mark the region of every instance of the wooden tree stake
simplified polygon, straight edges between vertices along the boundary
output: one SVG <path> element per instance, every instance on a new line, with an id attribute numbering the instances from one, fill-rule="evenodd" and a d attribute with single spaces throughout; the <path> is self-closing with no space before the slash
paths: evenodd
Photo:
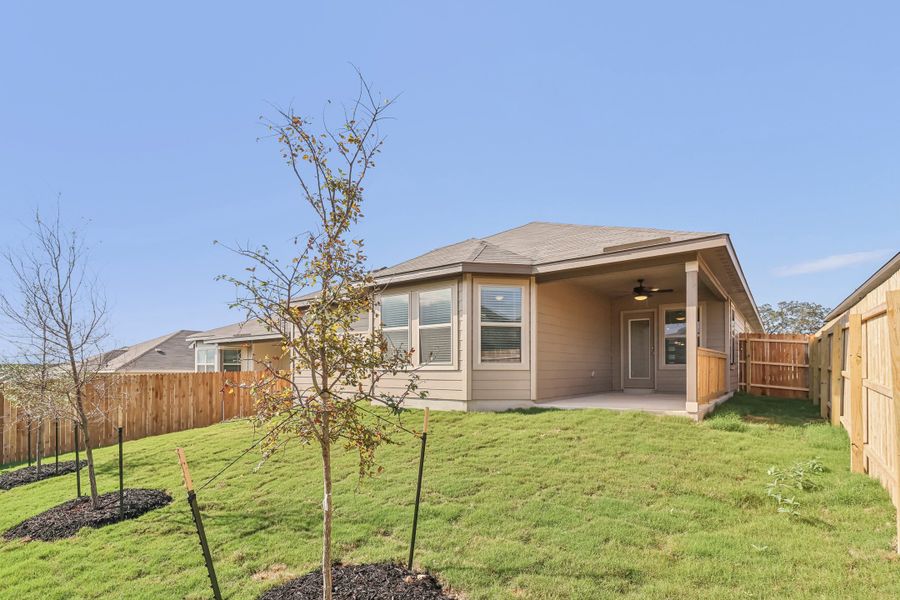
<path id="1" fill-rule="evenodd" d="M 215 600 L 220 600 L 222 598 L 217 579 L 211 554 L 204 529 L 194 486 L 183 448 L 177 448 L 176 451 L 181 468 L 185 487 L 187 491 L 188 502 L 191 509 L 208 574 Z"/>

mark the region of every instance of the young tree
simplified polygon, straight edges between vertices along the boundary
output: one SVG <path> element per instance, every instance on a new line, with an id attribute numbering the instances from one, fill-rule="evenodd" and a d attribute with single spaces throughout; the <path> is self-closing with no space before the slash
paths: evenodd
<path id="1" fill-rule="evenodd" d="M 264 372 L 254 387 L 259 420 L 269 432 L 263 455 L 268 457 L 290 439 L 318 445 L 321 456 L 323 487 L 323 540 L 322 551 L 323 599 L 332 599 L 332 453 L 336 443 L 358 453 L 360 476 L 376 473 L 375 450 L 388 440 L 395 422 L 366 408 L 375 402 L 391 407 L 397 416 L 403 400 L 417 393 L 416 377 L 410 362 L 411 349 L 394 349 L 378 329 L 369 335 L 354 332 L 354 323 L 363 315 L 375 315 L 375 281 L 367 269 L 362 240 L 351 238 L 351 229 L 362 217 L 363 183 L 384 143 L 377 129 L 391 103 L 376 97 L 360 76 L 360 93 L 336 130 L 324 125 L 316 132 L 307 119 L 290 110 L 280 111 L 277 121 L 268 123 L 298 184 L 304 203 L 313 211 L 314 225 L 309 232 L 294 239 L 297 255 L 286 262 L 274 257 L 268 247 L 254 248 L 239 246 L 229 248 L 250 261 L 245 278 L 221 276 L 236 285 L 238 292 L 234 306 L 245 310 L 248 317 L 258 319 L 281 337 L 282 357 L 291 361 L 291 368 L 280 370 L 264 361 Z M 394 396 L 379 391 L 378 382 L 387 375 L 400 377 L 402 392 Z M 298 300 L 299 294 L 314 287 L 319 293 Z"/>
<path id="2" fill-rule="evenodd" d="M 59 418 L 62 406 L 60 393 L 64 388 L 58 378 L 59 370 L 49 363 L 46 351 L 46 343 L 42 343 L 40 355 L 34 356 L 25 364 L 19 363 L 6 365 L 0 374 L 0 389 L 11 403 L 17 407 L 18 420 L 26 423 L 29 429 L 37 422 L 36 436 L 33 440 L 37 474 L 41 475 L 42 469 L 44 438 L 44 421 Z"/>
<path id="3" fill-rule="evenodd" d="M 816 303 L 799 301 L 780 301 L 775 308 L 766 303 L 758 308 L 767 333 L 787 333 L 810 334 L 815 333 L 825 322 L 825 318 L 832 310 Z"/>
<path id="4" fill-rule="evenodd" d="M 99 509 L 99 498 L 88 422 L 94 416 L 95 408 L 88 405 L 85 397 L 86 389 L 101 368 L 100 348 L 106 337 L 106 303 L 95 278 L 87 270 L 88 254 L 81 234 L 77 229 L 63 230 L 58 211 L 55 220 L 46 221 L 36 211 L 29 243 L 18 251 L 7 251 L 5 257 L 12 273 L 16 298 L 0 290 L 0 310 L 17 329 L 13 337 L 23 357 L 33 356 L 33 348 L 42 348 L 43 365 L 52 365 L 53 377 L 59 385 L 56 392 L 62 397 L 60 416 L 79 422 L 87 461 L 92 508 Z"/>

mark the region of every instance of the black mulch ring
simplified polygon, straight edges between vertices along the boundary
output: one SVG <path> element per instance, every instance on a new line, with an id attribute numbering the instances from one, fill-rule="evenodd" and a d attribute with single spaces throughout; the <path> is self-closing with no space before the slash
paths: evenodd
<path id="1" fill-rule="evenodd" d="M 404 567 L 393 563 L 381 563 L 361 565 L 333 565 L 333 600 L 455 600 L 455 596 L 446 593 L 431 574 L 411 572 Z M 257 600 L 320 600 L 322 596 L 322 574 L 320 569 L 267 591 L 260 596 Z"/>
<path id="2" fill-rule="evenodd" d="M 55 462 L 43 462 L 40 475 L 38 474 L 36 465 L 0 474 L 0 490 L 9 490 L 19 486 L 29 484 L 59 475 L 69 474 L 76 471 L 75 461 L 59 462 L 57 473 Z M 87 467 L 87 461 L 80 460 L 82 468 Z"/>
<path id="3" fill-rule="evenodd" d="M 19 538 L 31 540 L 53 541 L 73 536 L 83 527 L 98 528 L 124 520 L 136 518 L 148 512 L 162 507 L 172 502 L 172 497 L 164 491 L 149 489 L 125 489 L 124 494 L 124 519 L 120 519 L 118 498 L 118 491 L 104 494 L 99 497 L 101 507 L 93 511 L 89 497 L 83 497 L 57 506 L 24 521 L 5 532 L 2 536 L 8 540 Z"/>

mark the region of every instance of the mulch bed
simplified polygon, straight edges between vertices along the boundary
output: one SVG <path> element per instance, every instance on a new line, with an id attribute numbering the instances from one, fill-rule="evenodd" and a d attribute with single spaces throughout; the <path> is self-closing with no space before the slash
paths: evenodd
<path id="1" fill-rule="evenodd" d="M 455 600 L 456 597 L 443 591 L 441 586 L 432 575 L 425 573 L 415 573 L 399 565 L 390 563 L 360 565 L 335 565 L 332 570 L 333 574 L 333 600 Z M 320 600 L 322 596 L 322 574 L 320 569 L 267 591 L 260 596 L 258 600 Z"/>
<path id="2" fill-rule="evenodd" d="M 40 475 L 38 474 L 36 465 L 0 474 L 0 490 L 10 490 L 16 487 L 32 483 L 57 476 L 72 473 L 76 471 L 76 466 L 75 461 L 59 462 L 58 474 L 54 462 L 43 462 Z M 82 469 L 87 466 L 87 461 L 83 460 L 81 462 Z"/>
<path id="3" fill-rule="evenodd" d="M 149 489 L 125 489 L 124 494 L 124 519 L 120 519 L 118 500 L 118 491 L 100 495 L 100 508 L 96 510 L 91 509 L 90 497 L 83 497 L 57 506 L 24 521 L 5 532 L 2 536 L 8 540 L 16 539 L 52 541 L 74 536 L 82 527 L 98 528 L 124 520 L 136 518 L 148 512 L 162 507 L 172 502 L 172 497 L 164 491 Z"/>

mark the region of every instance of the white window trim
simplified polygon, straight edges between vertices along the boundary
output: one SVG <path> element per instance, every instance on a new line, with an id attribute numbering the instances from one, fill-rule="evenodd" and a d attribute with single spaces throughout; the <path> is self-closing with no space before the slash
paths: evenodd
<path id="1" fill-rule="evenodd" d="M 411 310 L 413 317 L 412 328 L 415 332 L 415 338 L 416 346 L 413 361 L 417 368 L 424 370 L 458 370 L 458 340 L 459 336 L 458 319 L 458 286 L 457 281 L 420 286 L 411 291 Z M 421 329 L 435 329 L 445 327 L 449 324 L 420 325 L 419 293 L 445 289 L 449 289 L 451 296 L 451 317 L 449 325 L 451 332 L 450 340 L 451 344 L 450 352 L 451 361 L 447 363 L 433 363 L 423 362 L 420 350 L 421 339 L 419 333 Z"/>
<path id="2" fill-rule="evenodd" d="M 474 356 L 473 369 L 480 370 L 530 370 L 530 331 L 531 327 L 530 316 L 530 281 L 521 279 L 478 279 L 474 281 L 474 302 L 472 303 L 474 319 L 473 352 Z M 481 288 L 487 286 L 500 286 L 517 287 L 521 289 L 522 306 L 521 307 L 522 321 L 520 325 L 506 325 L 494 323 L 487 323 L 486 326 L 498 326 L 521 327 L 521 361 L 517 363 L 482 363 L 481 358 Z"/>
<path id="3" fill-rule="evenodd" d="M 409 312 L 408 327 L 408 341 L 413 350 L 411 358 L 412 363 L 411 367 L 419 371 L 452 371 L 459 370 L 459 320 L 458 297 L 459 280 L 445 281 L 394 290 L 387 290 L 377 298 L 376 303 L 378 308 L 377 313 L 370 321 L 372 331 L 381 328 L 386 331 L 399 328 L 382 328 L 381 321 L 381 299 L 386 297 L 406 295 L 408 299 Z M 419 307 L 418 296 L 419 292 L 430 291 L 449 288 L 451 292 L 451 362 L 436 364 L 422 363 L 419 346 Z M 446 324 L 422 327 L 429 328 L 446 327 Z"/>
<path id="4" fill-rule="evenodd" d="M 195 347 L 195 372 L 217 372 L 219 369 L 219 357 L 218 346 L 214 344 L 197 344 Z M 212 371 L 199 371 L 198 368 L 200 364 L 198 361 L 198 355 L 201 350 L 205 351 L 212 350 L 214 356 L 212 365 L 213 367 Z M 201 363 L 207 366 L 210 363 Z"/>
<path id="5" fill-rule="evenodd" d="M 658 308 L 658 317 L 659 321 L 658 332 L 658 364 L 660 369 L 667 370 L 686 370 L 686 364 L 666 364 L 665 359 L 665 314 L 666 310 L 686 310 L 686 304 L 680 303 L 675 303 L 671 304 L 661 304 Z M 706 316 L 706 301 L 702 301 L 698 303 L 698 332 L 700 337 L 699 346 L 705 347 L 706 341 L 706 329 L 708 328 L 703 326 Z M 686 356 L 686 361 L 691 359 Z"/>

